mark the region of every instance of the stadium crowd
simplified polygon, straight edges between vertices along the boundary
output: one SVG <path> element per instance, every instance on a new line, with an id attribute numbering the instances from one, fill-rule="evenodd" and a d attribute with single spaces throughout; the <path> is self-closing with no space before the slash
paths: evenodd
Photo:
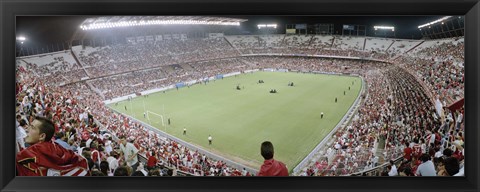
<path id="1" fill-rule="evenodd" d="M 464 41 L 454 43 L 456 40 L 451 41 L 423 49 L 417 52 L 417 57 L 402 57 L 398 63 L 403 67 L 411 71 L 429 87 L 433 93 L 434 97 L 439 99 L 444 102 L 444 105 L 449 104 L 463 97 L 464 93 Z"/>
<path id="2" fill-rule="evenodd" d="M 133 44 L 120 44 L 108 46 L 88 54 L 77 53 L 81 64 L 88 72 L 91 78 L 127 72 L 137 70 L 174 64 L 199 61 L 238 56 L 238 52 L 231 47 L 224 39 L 215 38 L 213 39 L 195 39 L 179 40 L 149 41 Z"/>
<path id="3" fill-rule="evenodd" d="M 144 175 L 169 176 L 181 173 L 195 175 L 221 176 L 250 175 L 247 171 L 230 167 L 225 162 L 209 158 L 204 154 L 189 149 L 172 140 L 162 137 L 138 124 L 134 123 L 125 116 L 113 113 L 104 106 L 101 98 L 88 88 L 85 83 L 78 83 L 60 87 L 45 86 L 39 78 L 29 85 L 30 80 L 35 78 L 32 72 L 19 67 L 17 74 L 17 98 L 18 102 L 17 107 L 17 151 L 22 152 L 30 147 L 24 142 L 30 127 L 36 116 L 45 117 L 53 122 L 55 129 L 55 142 L 64 147 L 74 151 L 88 162 L 88 168 L 81 167 L 87 169 L 92 176 L 127 176 L 131 175 L 140 176 Z M 154 154 L 156 161 L 137 165 L 127 164 L 121 149 L 119 137 L 123 136 L 138 149 L 138 153 L 149 159 Z M 37 162 L 49 162 L 47 158 L 39 158 Z"/>
<path id="4" fill-rule="evenodd" d="M 374 174 L 385 175 L 427 176 L 423 163 L 433 162 L 435 175 L 456 175 L 463 167 L 464 130 L 463 109 L 451 112 L 445 107 L 443 119 L 434 109 L 432 99 L 420 83 L 426 83 L 437 98 L 450 97 L 449 101 L 463 95 L 464 83 L 463 62 L 463 42 L 455 44 L 451 43 L 421 50 L 420 53 L 429 58 L 411 57 L 402 57 L 394 64 L 365 60 L 295 57 L 263 56 L 238 57 L 240 53 L 223 39 L 192 39 L 109 46 L 87 55 L 78 54 L 81 63 L 70 65 L 58 57 L 58 62 L 41 66 L 31 63 L 17 65 L 17 84 L 16 88 L 17 104 L 17 150 L 19 154 L 33 145 L 25 142 L 36 116 L 45 117 L 50 120 L 55 128 L 54 141 L 62 146 L 73 151 L 87 162 L 90 175 L 105 176 L 147 175 L 152 176 L 170 176 L 182 173 L 207 176 L 230 176 L 251 175 L 247 171 L 234 168 L 222 161 L 210 158 L 177 142 L 161 136 L 124 116 L 110 111 L 102 101 L 138 92 L 194 80 L 200 80 L 217 75 L 254 69 L 287 69 L 291 71 L 354 74 L 362 76 L 368 88 L 362 98 L 359 109 L 348 126 L 342 127 L 335 133 L 334 142 L 329 143 L 324 151 L 319 152 L 320 158 L 308 166 L 300 175 L 308 176 L 331 175 L 346 175 L 363 171 L 367 172 L 384 162 L 392 161 L 385 169 Z M 324 49 L 317 45 L 315 48 L 290 47 L 250 49 L 254 53 L 312 54 L 342 56 L 369 57 L 372 53 L 353 50 Z M 133 145 L 147 160 L 141 163 L 125 153 L 124 147 Z M 86 82 L 76 82 L 87 76 L 93 79 Z M 104 97 L 94 92 L 91 85 L 100 90 Z M 290 42 L 289 45 L 303 45 L 302 42 Z M 282 42 L 265 39 L 278 45 Z M 60 82 L 69 84 L 64 86 L 58 86 Z M 399 162 L 392 160 L 403 157 Z M 380 54 L 379 58 L 387 58 Z"/>

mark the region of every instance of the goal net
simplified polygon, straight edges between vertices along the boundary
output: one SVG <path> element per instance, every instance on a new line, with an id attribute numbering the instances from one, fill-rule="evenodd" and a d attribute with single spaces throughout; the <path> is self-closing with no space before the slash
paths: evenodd
<path id="1" fill-rule="evenodd" d="M 165 127 L 164 118 L 164 116 L 147 110 L 146 115 L 146 117 L 149 122 L 149 124 L 156 125 L 162 125 L 160 126 Z"/>

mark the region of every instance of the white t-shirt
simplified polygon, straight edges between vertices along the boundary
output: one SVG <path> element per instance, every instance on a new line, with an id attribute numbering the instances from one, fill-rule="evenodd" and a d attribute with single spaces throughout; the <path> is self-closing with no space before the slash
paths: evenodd
<path id="1" fill-rule="evenodd" d="M 107 158 L 107 161 L 109 164 L 110 171 L 113 173 L 116 168 L 120 166 L 119 165 L 118 160 L 111 156 Z"/>
<path id="2" fill-rule="evenodd" d="M 112 150 L 113 152 L 112 144 L 111 146 L 112 142 L 109 140 L 108 139 L 105 143 L 105 150 L 106 154 L 110 154 L 111 152 Z"/>
<path id="3" fill-rule="evenodd" d="M 429 160 L 429 161 L 423 163 L 418 166 L 416 173 L 416 175 L 423 176 L 437 176 L 436 173 L 435 168 L 433 162 Z"/>
<path id="4" fill-rule="evenodd" d="M 397 169 L 395 165 L 392 165 L 391 169 L 388 173 L 389 176 L 397 176 L 398 174 L 398 173 Z"/>
<path id="5" fill-rule="evenodd" d="M 139 150 L 131 143 L 129 143 L 127 142 L 125 147 L 123 144 L 120 144 L 120 148 L 123 152 L 125 158 L 125 162 L 127 162 L 127 165 L 130 166 L 131 166 L 137 163 L 138 162 L 138 158 L 136 154 L 130 162 L 129 159 L 129 158 L 132 154 L 137 153 L 138 153 Z"/>

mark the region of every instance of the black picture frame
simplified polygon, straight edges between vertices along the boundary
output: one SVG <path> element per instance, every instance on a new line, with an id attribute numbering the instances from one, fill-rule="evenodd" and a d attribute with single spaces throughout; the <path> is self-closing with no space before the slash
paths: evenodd
<path id="1" fill-rule="evenodd" d="M 0 131 L 1 142 L 0 151 L 0 185 L 2 191 L 213 191 L 244 191 L 248 190 L 263 191 L 410 191 L 433 191 L 438 192 L 457 191 L 468 192 L 478 191 L 479 156 L 478 149 L 480 136 L 478 131 L 479 123 L 478 117 L 479 101 L 478 89 L 480 72 L 478 68 L 480 48 L 479 49 L 480 4 L 478 0 L 331 0 L 314 1 L 310 0 L 232 0 L 228 1 L 220 0 L 163 0 L 159 1 L 135 0 L 98 1 L 88 0 L 59 1 L 53 0 L 22 0 L 10 1 L 2 0 L 0 4 L 1 18 L 0 22 L 1 36 L 0 56 L 1 60 L 0 67 L 0 106 L 1 110 L 0 119 L 1 126 Z M 24 15 L 159 15 L 169 15 L 465 15 L 465 99 L 466 146 L 465 177 L 316 177 L 285 177 L 281 178 L 261 177 L 127 177 L 122 178 L 116 177 L 15 177 L 14 117 L 15 101 L 15 16 Z"/>

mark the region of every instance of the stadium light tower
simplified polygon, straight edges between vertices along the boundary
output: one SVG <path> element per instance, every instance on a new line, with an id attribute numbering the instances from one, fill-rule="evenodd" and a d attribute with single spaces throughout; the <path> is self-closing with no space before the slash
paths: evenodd
<path id="1" fill-rule="evenodd" d="M 17 42 L 21 43 L 18 46 L 19 50 L 20 49 L 17 54 L 17 56 L 24 56 L 25 54 L 24 55 L 23 45 L 26 40 L 26 37 L 22 36 L 20 36 L 16 38 Z"/>
<path id="2" fill-rule="evenodd" d="M 260 33 L 267 34 L 275 33 L 277 28 L 277 24 L 258 24 L 257 27 L 260 32 Z"/>
<path id="3" fill-rule="evenodd" d="M 396 37 L 395 36 L 395 27 L 391 26 L 374 26 L 375 34 L 376 35 L 381 35 L 385 37 L 390 36 Z"/>
<path id="4" fill-rule="evenodd" d="M 22 36 L 20 36 L 16 38 L 17 40 L 21 42 L 21 44 L 25 43 L 23 42 L 26 41 L 26 37 Z"/>
<path id="5" fill-rule="evenodd" d="M 425 24 L 418 26 L 418 29 L 422 30 L 421 29 L 428 26 L 429 27 L 434 24 L 442 22 L 440 23 L 444 24 L 444 22 L 442 21 L 444 21 L 452 17 L 453 16 L 446 16 L 444 17 L 443 17 L 439 19 Z"/>
<path id="6" fill-rule="evenodd" d="M 276 29 L 277 28 L 277 24 L 259 24 L 257 25 L 258 29 L 267 28 L 272 28 Z"/>

